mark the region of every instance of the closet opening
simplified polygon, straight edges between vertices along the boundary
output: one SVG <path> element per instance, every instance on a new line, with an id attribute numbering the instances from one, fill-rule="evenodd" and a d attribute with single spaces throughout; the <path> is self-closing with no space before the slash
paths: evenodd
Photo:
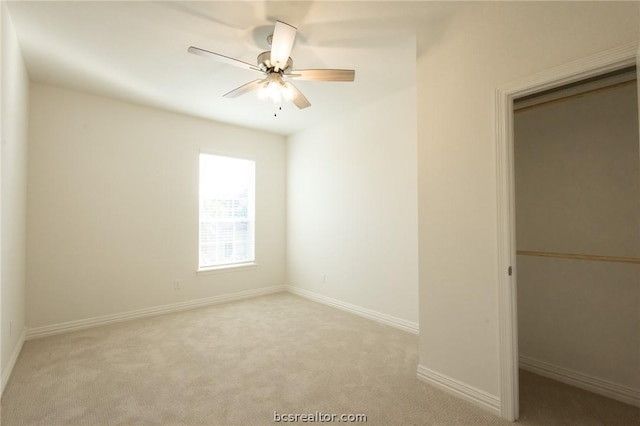
<path id="1" fill-rule="evenodd" d="M 583 410 L 586 420 L 595 418 L 606 424 L 623 424 L 625 419 L 636 420 L 640 403 L 640 217 L 640 154 L 636 66 L 631 66 L 513 99 L 513 180 L 515 216 L 515 281 L 517 285 L 517 346 L 519 373 L 519 407 L 521 416 L 546 404 L 555 404 L 561 407 L 558 411 Z"/>

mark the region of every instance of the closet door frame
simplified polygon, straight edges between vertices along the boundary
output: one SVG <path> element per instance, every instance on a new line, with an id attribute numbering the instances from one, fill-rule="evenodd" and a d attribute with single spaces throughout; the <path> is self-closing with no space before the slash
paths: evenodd
<path id="1" fill-rule="evenodd" d="M 515 217 L 515 203 L 513 111 L 513 103 L 515 99 L 635 65 L 637 67 L 640 60 L 639 42 L 633 42 L 612 49 L 528 76 L 511 83 L 498 87 L 495 92 L 496 116 L 497 217 L 498 261 L 498 288 L 500 367 L 500 412 L 502 417 L 510 421 L 516 421 L 519 415 L 517 294 L 516 271 Z"/>

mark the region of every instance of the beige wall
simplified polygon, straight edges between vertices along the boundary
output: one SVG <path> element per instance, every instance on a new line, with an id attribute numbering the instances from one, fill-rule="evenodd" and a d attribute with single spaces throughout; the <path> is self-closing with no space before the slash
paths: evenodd
<path id="1" fill-rule="evenodd" d="M 412 323 L 414 330 L 418 321 L 417 280 L 417 188 L 415 92 L 415 45 L 413 39 L 404 46 L 389 52 L 385 59 L 400 64 L 407 64 L 405 68 L 396 70 L 406 83 L 406 87 L 357 111 L 347 113 L 290 137 L 288 143 L 288 184 L 287 237 L 288 281 L 290 285 Z"/>
<path id="2" fill-rule="evenodd" d="M 33 328 L 273 286 L 283 285 L 285 280 L 285 142 L 283 137 L 239 128 L 40 84 L 33 84 L 31 90 L 28 210 L 28 264 L 27 325 Z M 200 150 L 256 160 L 256 261 L 259 267 L 250 270 L 198 275 L 198 156 Z M 173 290 L 173 280 L 181 280 L 181 290 Z"/>
<path id="3" fill-rule="evenodd" d="M 635 83 L 573 98 L 567 101 L 542 105 L 517 112 L 514 119 L 517 249 L 640 258 L 640 175 L 639 171 L 637 93 Z M 640 390 L 640 266 L 631 264 L 540 258 L 519 255 L 517 261 L 519 347 L 521 355 L 605 380 Z"/>
<path id="4" fill-rule="evenodd" d="M 420 279 L 420 364 L 426 368 L 500 398 L 498 306 L 496 166 L 495 137 L 495 89 L 516 79 L 638 39 L 638 4 L 634 2 L 483 2 L 469 4 L 443 25 L 426 27 L 418 34 L 417 92 L 418 98 L 419 257 Z"/>
<path id="5" fill-rule="evenodd" d="M 2 29 L 1 33 L 2 47 L 2 93 L 1 176 L 1 263 L 0 267 L 1 275 L 0 297 L 1 301 L 1 357 L 2 389 L 6 383 L 21 344 L 21 339 L 25 325 L 26 225 L 27 121 L 28 113 L 29 81 L 15 34 L 5 3 L 2 3 Z"/>

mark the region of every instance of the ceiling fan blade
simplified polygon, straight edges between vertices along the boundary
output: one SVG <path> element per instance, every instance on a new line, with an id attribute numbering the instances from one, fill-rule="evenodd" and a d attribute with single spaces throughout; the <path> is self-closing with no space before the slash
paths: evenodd
<path id="1" fill-rule="evenodd" d="M 250 82 L 235 89 L 223 95 L 223 97 L 231 98 L 235 98 L 240 96 L 253 90 L 255 90 L 261 87 L 266 83 L 267 83 L 268 79 L 259 79 Z"/>
<path id="2" fill-rule="evenodd" d="M 297 29 L 290 25 L 280 21 L 277 21 L 275 25 L 272 41 L 271 54 L 270 56 L 272 65 L 273 63 L 276 67 L 276 71 L 286 68 L 289 57 L 295 40 Z"/>
<path id="3" fill-rule="evenodd" d="M 212 52 L 192 46 L 188 48 L 188 52 L 199 56 L 208 57 L 223 63 L 235 66 L 246 69 L 249 69 L 257 71 L 262 71 L 254 65 L 235 59 L 216 53 Z"/>
<path id="4" fill-rule="evenodd" d="M 303 109 L 312 105 L 308 100 L 295 86 L 288 82 L 285 82 L 284 84 L 286 88 L 290 90 L 294 94 L 291 100 L 299 109 Z"/>
<path id="5" fill-rule="evenodd" d="M 333 69 L 311 69 L 307 70 L 294 70 L 289 74 L 284 74 L 284 76 L 291 77 L 300 80 L 327 81 L 354 81 L 355 77 L 355 70 Z"/>

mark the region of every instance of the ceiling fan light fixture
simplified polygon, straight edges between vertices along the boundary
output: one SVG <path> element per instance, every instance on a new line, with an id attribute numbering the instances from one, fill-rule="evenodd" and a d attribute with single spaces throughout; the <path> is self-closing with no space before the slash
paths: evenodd
<path id="1" fill-rule="evenodd" d="M 282 95 L 285 100 L 285 101 L 290 102 L 292 101 L 295 95 L 294 94 L 287 86 L 283 85 L 281 87 L 281 91 Z"/>
<path id="2" fill-rule="evenodd" d="M 294 97 L 294 92 L 286 86 L 278 73 L 271 73 L 268 78 L 268 82 L 258 89 L 258 97 L 262 99 L 271 99 L 276 106 L 280 106 L 284 102 L 290 102 Z"/>

